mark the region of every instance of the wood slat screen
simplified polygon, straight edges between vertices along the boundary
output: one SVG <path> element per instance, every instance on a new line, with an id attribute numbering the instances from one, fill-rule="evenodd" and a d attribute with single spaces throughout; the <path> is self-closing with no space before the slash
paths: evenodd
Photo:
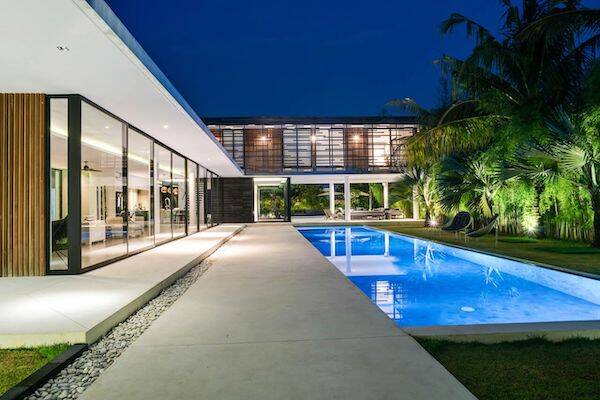
<path id="1" fill-rule="evenodd" d="M 45 171 L 45 137 L 46 133 L 45 112 L 45 96 L 41 94 L 0 94 L 0 269 L 0 276 L 35 276 L 44 275 L 46 262 L 46 249 L 45 240 L 46 236 Z"/>
<path id="2" fill-rule="evenodd" d="M 277 173 L 283 170 L 283 128 L 258 128 L 256 129 L 245 129 L 244 136 L 245 168 L 246 173 Z"/>
<path id="3" fill-rule="evenodd" d="M 345 131 L 345 152 L 344 156 L 345 164 L 345 169 L 351 171 L 367 171 L 369 168 L 369 141 L 368 129 L 362 128 L 347 128 Z"/>

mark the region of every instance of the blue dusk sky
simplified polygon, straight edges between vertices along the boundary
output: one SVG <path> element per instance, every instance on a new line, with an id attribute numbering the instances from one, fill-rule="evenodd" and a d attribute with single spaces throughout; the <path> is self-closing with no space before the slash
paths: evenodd
<path id="1" fill-rule="evenodd" d="M 338 0 L 269 1 L 119 0 L 106 1 L 157 64 L 200 116 L 269 115 L 303 116 L 308 115 L 323 116 L 378 115 L 386 101 L 395 98 L 412 97 L 425 106 L 436 105 L 440 74 L 432 61 L 444 54 L 464 57 L 473 44 L 461 30 L 445 38 L 439 32 L 439 24 L 453 12 L 459 12 L 475 19 L 491 29 L 498 30 L 502 10 L 497 0 L 374 0 L 368 1 Z"/>

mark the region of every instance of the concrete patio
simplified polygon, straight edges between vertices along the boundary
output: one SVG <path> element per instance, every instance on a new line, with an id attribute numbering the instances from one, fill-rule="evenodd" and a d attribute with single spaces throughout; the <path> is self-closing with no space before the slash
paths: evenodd
<path id="1" fill-rule="evenodd" d="M 289 224 L 257 224 L 246 229 L 211 256 L 211 268 L 83 393 L 82 399 L 262 399 L 476 399 L 455 378 L 373 304 Z"/>
<path id="2" fill-rule="evenodd" d="M 244 228 L 244 225 L 224 224 L 163 245 L 96 270 L 80 275 L 8 278 L 0 278 L 0 348 L 8 348 L 59 343 L 92 343 L 140 307 L 192 267 L 211 254 L 224 243 Z"/>

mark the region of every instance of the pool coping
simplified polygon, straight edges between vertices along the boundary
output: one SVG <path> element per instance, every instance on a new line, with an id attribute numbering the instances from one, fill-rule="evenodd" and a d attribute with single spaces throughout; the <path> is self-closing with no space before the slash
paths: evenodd
<path id="1" fill-rule="evenodd" d="M 411 336 L 417 337 L 441 339 L 458 342 L 470 342 L 493 343 L 524 340 L 535 338 L 542 338 L 552 341 L 559 341 L 571 338 L 582 338 L 596 339 L 600 338 L 600 320 L 585 320 L 581 321 L 559 321 L 491 324 L 454 325 L 415 327 L 397 327 Z M 358 226 L 392 234 L 432 242 L 438 244 L 518 262 L 596 280 L 600 280 L 600 275 L 590 274 L 569 270 L 559 267 L 509 256 L 505 256 L 485 251 L 476 250 L 462 246 L 450 244 L 438 241 L 392 231 L 362 224 L 353 226 Z M 315 228 L 319 225 L 307 226 L 293 224 L 294 228 Z M 349 225 L 337 224 L 326 227 L 343 227 Z M 327 257 L 323 255 L 335 269 L 339 269 Z M 313 244 L 302 235 L 311 245 Z M 379 308 L 369 299 L 372 304 Z"/>
<path id="2" fill-rule="evenodd" d="M 401 329 L 412 336 L 425 338 L 442 339 L 457 342 L 469 342 L 494 343 L 525 340 L 536 338 L 541 338 L 551 341 L 559 341 L 571 338 L 577 338 L 600 339 L 600 320 L 587 320 L 585 321 L 567 321 L 545 322 L 489 324 L 458 325 L 420 327 L 401 327 Z"/>

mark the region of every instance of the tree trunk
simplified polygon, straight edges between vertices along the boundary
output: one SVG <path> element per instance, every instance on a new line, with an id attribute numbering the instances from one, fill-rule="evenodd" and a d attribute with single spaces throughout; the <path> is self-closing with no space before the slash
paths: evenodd
<path id="1" fill-rule="evenodd" d="M 594 226 L 594 238 L 592 244 L 595 248 L 600 248 L 600 190 L 592 191 L 592 206 L 594 218 L 593 224 Z"/>
<path id="2" fill-rule="evenodd" d="M 425 217 L 424 226 L 427 227 L 431 226 L 430 216 L 430 210 L 428 206 L 426 204 L 425 209 Z"/>

